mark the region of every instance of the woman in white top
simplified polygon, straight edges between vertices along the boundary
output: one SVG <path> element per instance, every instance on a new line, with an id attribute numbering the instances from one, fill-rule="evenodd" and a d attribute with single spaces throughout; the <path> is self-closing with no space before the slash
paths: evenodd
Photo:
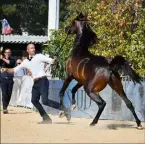
<path id="1" fill-rule="evenodd" d="M 14 73 L 14 77 L 21 77 L 25 75 L 26 75 L 26 70 L 27 69 L 24 68 L 20 69 L 16 72 Z M 22 62 L 22 60 L 21 59 L 17 59 L 16 64 L 17 66 L 21 64 Z"/>

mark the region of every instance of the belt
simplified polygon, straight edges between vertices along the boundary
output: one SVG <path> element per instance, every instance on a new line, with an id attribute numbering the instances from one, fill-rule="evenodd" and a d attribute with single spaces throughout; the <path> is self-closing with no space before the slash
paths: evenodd
<path id="1" fill-rule="evenodd" d="M 46 78 L 46 76 L 41 76 L 43 77 L 35 78 L 34 81 L 35 82 L 44 78 Z"/>

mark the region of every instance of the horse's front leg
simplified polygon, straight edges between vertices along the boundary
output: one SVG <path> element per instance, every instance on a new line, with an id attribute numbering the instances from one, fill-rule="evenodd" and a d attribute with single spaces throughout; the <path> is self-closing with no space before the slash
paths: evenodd
<path id="1" fill-rule="evenodd" d="M 75 99 L 75 95 L 77 91 L 81 86 L 82 88 L 82 85 L 78 83 L 74 86 L 76 87 L 73 87 L 72 92 L 72 110 L 77 110 L 76 102 Z"/>
<path id="2" fill-rule="evenodd" d="M 60 105 L 61 111 L 59 115 L 60 118 L 61 116 L 61 118 L 65 116 L 66 107 L 64 106 L 63 101 L 64 94 L 68 86 L 73 79 L 73 76 L 68 75 L 65 80 L 64 79 L 63 85 L 59 93 L 60 99 Z"/>

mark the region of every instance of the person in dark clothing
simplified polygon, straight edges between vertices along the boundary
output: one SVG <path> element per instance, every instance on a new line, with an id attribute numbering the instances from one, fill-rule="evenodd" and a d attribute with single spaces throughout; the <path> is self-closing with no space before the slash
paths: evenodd
<path id="1" fill-rule="evenodd" d="M 4 54 L 3 55 L 0 59 L 1 74 L 0 75 L 0 84 L 2 92 L 2 96 L 3 112 L 5 114 L 9 113 L 8 112 L 7 108 L 9 104 L 11 97 L 13 86 L 13 82 L 14 84 L 13 79 L 14 75 L 10 73 L 6 72 L 3 72 L 2 69 L 5 68 L 14 68 L 15 66 L 15 60 L 11 58 L 11 50 L 8 48 L 4 50 Z"/>

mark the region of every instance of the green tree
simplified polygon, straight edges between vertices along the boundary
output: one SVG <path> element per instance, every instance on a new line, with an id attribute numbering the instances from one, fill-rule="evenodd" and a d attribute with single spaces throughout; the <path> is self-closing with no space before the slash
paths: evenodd
<path id="1" fill-rule="evenodd" d="M 13 29 L 14 29 L 14 33 L 21 34 L 22 30 L 22 29 L 30 34 L 34 35 L 46 35 L 47 33 L 48 15 L 48 6 L 46 2 L 42 0 L 22 0 L 24 1 L 16 0 L 10 0 L 12 1 L 5 0 L 1 0 L 0 3 L 0 19 L 4 18 L 5 17 L 8 21 Z"/>
<path id="2" fill-rule="evenodd" d="M 112 0 L 101 0 L 103 1 L 95 0 L 78 0 L 80 1 L 72 0 L 66 0 L 66 5 L 69 5 L 66 9 L 70 16 L 67 20 L 63 22 L 63 26 L 64 25 L 70 24 L 72 19 L 77 15 L 77 12 L 88 12 L 88 21 L 92 28 L 96 33 L 100 39 L 100 42 L 94 46 L 90 48 L 90 52 L 96 55 L 102 55 L 108 57 L 112 57 L 117 55 L 121 55 L 125 57 L 141 75 L 145 75 L 145 9 L 142 8 L 141 1 L 137 0 L 131 1 L 120 1 L 120 2 Z M 59 64 L 55 67 L 53 67 L 52 72 L 53 76 L 56 77 L 63 78 L 65 75 L 65 62 L 70 53 L 72 48 L 72 44 L 73 36 L 70 36 L 63 48 L 59 53 Z M 66 36 L 62 29 L 54 32 L 51 37 L 45 50 L 52 55 L 56 54 L 56 53 L 62 44 Z"/>

